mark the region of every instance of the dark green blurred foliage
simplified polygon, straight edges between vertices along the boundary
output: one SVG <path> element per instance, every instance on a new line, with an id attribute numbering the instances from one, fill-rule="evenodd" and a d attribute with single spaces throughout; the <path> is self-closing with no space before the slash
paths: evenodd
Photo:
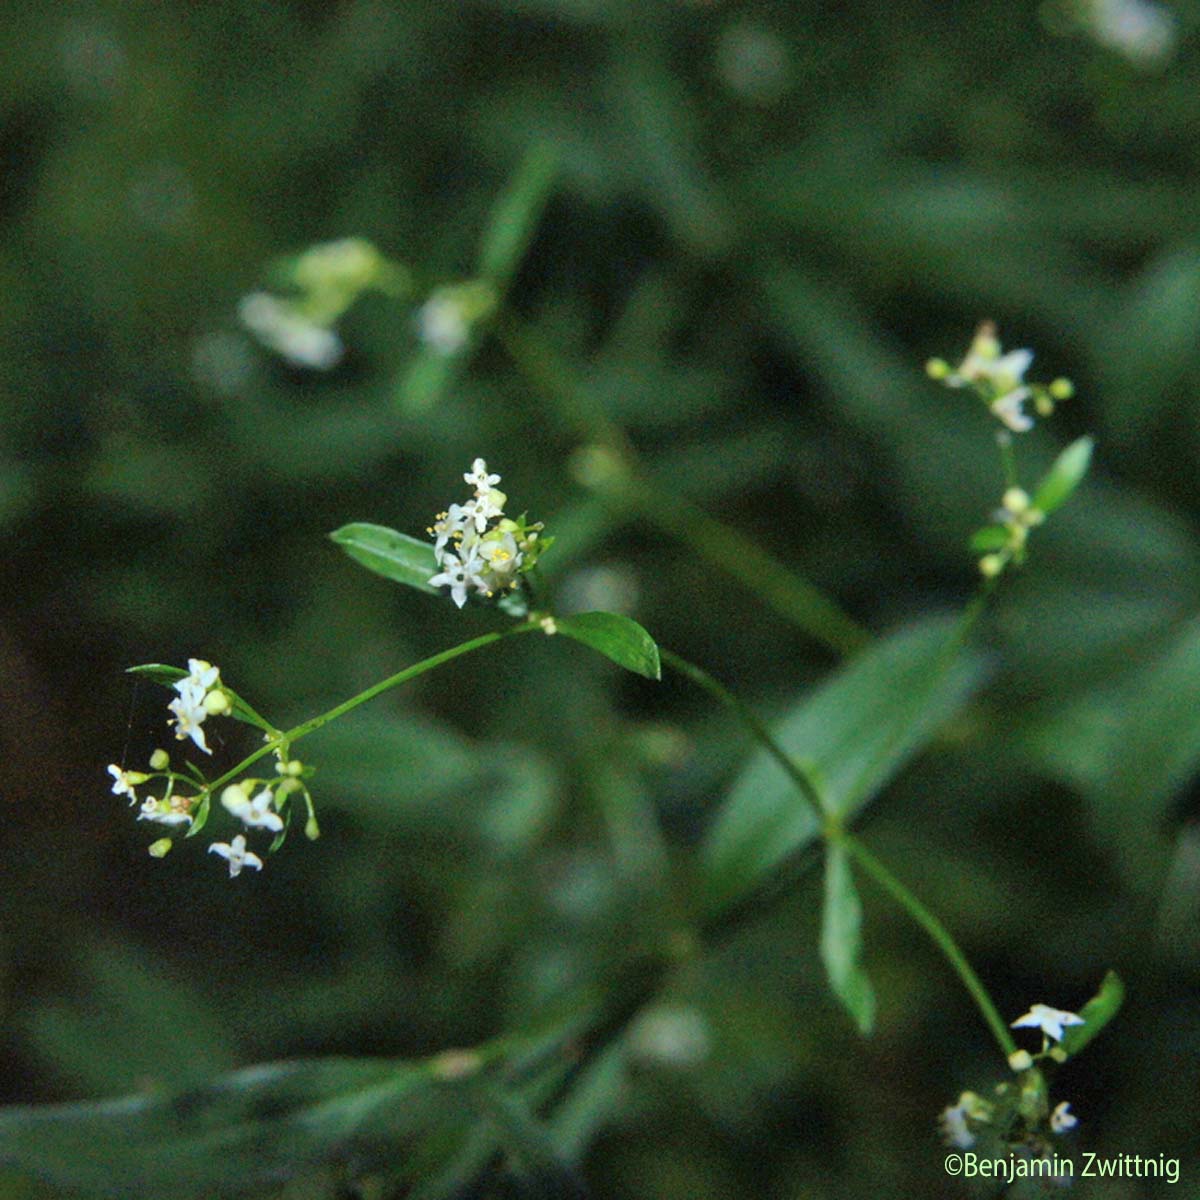
<path id="1" fill-rule="evenodd" d="M 583 405 L 623 429 L 656 479 L 797 569 L 875 634 L 961 605 L 975 584 L 967 540 L 1002 492 L 985 414 L 922 377 L 926 357 L 962 353 L 979 318 L 996 318 L 1006 345 L 1034 347 L 1041 377 L 1070 374 L 1079 394 L 1021 444 L 1033 480 L 1072 436 L 1096 434 L 1093 473 L 1002 588 L 985 633 L 987 684 L 858 822 L 859 832 L 951 927 L 1011 1018 L 1036 1001 L 1077 1008 L 1113 966 L 1130 992 L 1121 1017 L 1056 1084 L 1080 1117 L 1079 1148 L 1182 1159 L 1184 1189 L 1200 1168 L 1197 1136 L 1200 680 L 1196 466 L 1200 440 L 1200 82 L 1194 2 L 1175 4 L 1182 44 L 1166 66 L 1146 71 L 1085 38 L 1052 36 L 1032 3 L 763 4 L 549 0 L 258 5 L 63 5 L 0 25 L 1 289 L 0 722 L 0 1094 L 12 1103 L 67 1101 L 194 1084 L 241 1065 L 322 1055 L 420 1057 L 520 1028 L 573 986 L 603 980 L 670 926 L 662 871 L 692 872 L 696 844 L 750 752 L 740 729 L 680 680 L 638 681 L 563 639 L 519 638 L 421 679 L 305 742 L 325 834 L 314 846 L 294 837 L 261 875 L 232 881 L 193 843 L 153 862 L 130 812 L 108 792 L 104 763 L 139 763 L 164 736 L 161 693 L 120 673 L 130 663 L 205 657 L 275 722 L 298 721 L 416 659 L 495 626 L 491 616 L 397 588 L 355 567 L 325 535 L 352 520 L 420 532 L 483 453 L 514 502 L 560 535 L 544 569 L 575 607 L 624 607 L 666 645 L 709 668 L 766 716 L 785 715 L 837 662 L 833 653 L 651 521 L 601 502 L 567 467 L 581 433 L 489 337 L 428 404 L 404 387 L 418 353 L 413 306 L 371 295 L 342 322 L 346 361 L 326 376 L 283 367 L 235 327 L 237 299 L 266 280 L 271 259 L 333 236 L 365 235 L 428 287 L 470 277 L 490 209 L 533 142 L 552 145 L 561 165 L 543 218 L 509 292 L 512 309 L 564 359 Z M 959 1196 L 942 1171 L 936 1112 L 1003 1071 L 967 998 L 927 940 L 864 881 L 866 960 L 879 1000 L 875 1035 L 863 1041 L 828 994 L 818 954 L 820 873 L 811 869 L 745 929 L 718 943 L 658 1001 L 701 1016 L 706 1054 L 672 1067 L 628 1034 L 554 1131 L 597 1196 Z M 519 1195 L 520 1168 L 483 1153 L 477 1195 Z M 276 1196 L 339 1195 L 332 1179 L 263 1189 Z M 650 810 L 664 827 L 666 864 L 637 820 Z M 1151 1195 L 1126 1182 L 1095 1186 L 1089 1196 Z M 222 762 L 252 748 L 234 726 Z M 0 1196 L 51 1195 L 14 1178 Z"/>

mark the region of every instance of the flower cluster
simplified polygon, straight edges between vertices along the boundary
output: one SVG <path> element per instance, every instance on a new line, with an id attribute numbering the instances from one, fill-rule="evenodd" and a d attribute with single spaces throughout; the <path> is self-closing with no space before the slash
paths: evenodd
<path id="1" fill-rule="evenodd" d="M 979 326 L 967 354 L 957 368 L 952 368 L 942 359 L 931 359 L 927 365 L 927 374 L 953 388 L 971 387 L 985 402 L 994 416 L 1009 430 L 1016 433 L 1028 432 L 1034 425 L 1033 419 L 1024 406 L 1031 402 L 1037 415 L 1045 417 L 1053 413 L 1056 401 L 1069 398 L 1075 389 L 1069 380 L 1060 378 L 1047 385 L 1026 382 L 1024 377 L 1033 359 L 1032 351 L 1024 349 L 1003 353 L 994 323 L 987 321 Z"/>
<path id="2" fill-rule="evenodd" d="M 282 842 L 293 798 L 302 797 L 307 809 L 306 833 L 311 839 L 319 835 L 311 795 L 304 781 L 313 769 L 288 756 L 281 737 L 221 683 L 219 669 L 204 660 L 190 659 L 188 673 L 170 683 L 176 695 L 168 706 L 178 740 L 189 738 L 205 753 L 210 753 L 202 727 L 208 716 L 232 715 L 264 729 L 267 741 L 275 743 L 276 779 L 245 778 L 224 788 L 220 797 L 222 807 L 248 831 L 263 829 L 274 835 L 272 851 Z M 139 803 L 138 790 L 161 780 L 160 794 L 142 798 L 138 819 L 172 827 L 185 827 L 189 837 L 199 833 L 208 819 L 214 788 L 194 765 L 188 762 L 181 771 L 172 770 L 168 751 L 158 748 L 150 755 L 148 771 L 128 770 L 114 763 L 108 766 L 113 795 L 127 796 L 131 805 Z M 248 849 L 245 834 L 239 833 L 229 842 L 214 842 L 208 849 L 227 860 L 231 877 L 238 875 L 245 866 L 261 871 L 264 860 Z M 170 838 L 161 838 L 148 848 L 152 857 L 163 858 L 173 846 Z M 168 668 L 150 667 L 163 683 L 177 673 Z"/>
<path id="3" fill-rule="evenodd" d="M 365 292 L 375 290 L 397 295 L 408 289 L 407 272 L 388 260 L 367 240 L 353 237 L 316 245 L 283 264 L 279 274 L 291 294 L 283 298 L 264 291 L 250 293 L 238 303 L 239 321 L 264 345 L 297 366 L 327 371 L 342 359 L 343 344 L 332 326 Z"/>
<path id="4" fill-rule="evenodd" d="M 178 694 L 168 707 L 175 716 L 174 723 L 178 740 L 189 738 L 205 753 L 211 753 L 207 745 L 202 725 L 209 715 L 220 715 L 228 712 L 231 706 L 227 695 L 220 685 L 219 669 L 203 660 L 188 659 L 189 674 L 175 682 L 172 687 Z"/>
<path id="5" fill-rule="evenodd" d="M 979 566 L 984 577 L 993 578 L 999 575 L 1010 562 L 1020 565 L 1024 560 L 1026 543 L 1030 530 L 1044 522 L 1046 514 L 1032 503 L 1027 493 L 1020 488 L 1012 487 L 1005 491 L 1000 506 L 993 514 L 994 525 L 988 527 L 989 533 L 981 539 L 990 551 L 980 559 Z"/>
<path id="6" fill-rule="evenodd" d="M 1039 1003 L 1012 1023 L 1012 1028 L 1038 1028 L 1043 1034 L 1043 1049 L 1036 1057 L 1020 1049 L 1008 1061 L 1018 1079 L 998 1083 L 989 1099 L 967 1090 L 939 1115 L 939 1128 L 945 1143 L 959 1149 L 968 1149 L 982 1143 L 994 1153 L 1013 1153 L 1027 1157 L 1053 1157 L 1053 1136 L 1068 1132 L 1079 1124 L 1066 1100 L 1051 1108 L 1045 1080 L 1035 1060 L 1040 1059 L 1065 1060 L 1066 1054 L 1057 1043 L 1062 1041 L 1066 1028 L 1085 1024 L 1083 1017 Z"/>
<path id="7" fill-rule="evenodd" d="M 515 521 L 505 517 L 503 510 L 508 497 L 496 488 L 501 476 L 489 473 L 485 460 L 477 457 L 463 479 L 475 489 L 473 497 L 440 513 L 427 531 L 435 539 L 434 554 L 441 571 L 428 580 L 432 587 L 447 587 L 458 608 L 464 607 L 469 593 L 490 599 L 517 586 L 521 576 L 530 570 L 553 539 L 540 537 L 542 523 L 528 524 L 524 515 Z"/>

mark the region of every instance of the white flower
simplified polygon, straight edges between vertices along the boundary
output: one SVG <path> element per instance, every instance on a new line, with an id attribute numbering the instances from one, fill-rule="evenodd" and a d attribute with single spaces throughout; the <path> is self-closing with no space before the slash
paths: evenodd
<path id="1" fill-rule="evenodd" d="M 939 1123 L 942 1136 L 946 1143 L 960 1149 L 967 1149 L 973 1146 L 976 1139 L 967 1126 L 965 1106 L 961 1103 L 947 1108 L 940 1114 Z"/>
<path id="2" fill-rule="evenodd" d="M 233 838 L 231 843 L 214 843 L 209 846 L 209 852 L 215 852 L 228 861 L 230 877 L 235 877 L 247 866 L 260 871 L 263 865 L 261 858 L 252 852 L 246 849 L 246 840 L 243 835 L 239 834 Z"/>
<path id="3" fill-rule="evenodd" d="M 460 510 L 463 517 L 473 524 L 477 533 L 483 533 L 490 519 L 503 516 L 503 505 L 507 498 L 502 492 L 495 490 L 479 495 L 463 504 Z"/>
<path id="4" fill-rule="evenodd" d="M 450 586 L 452 598 L 458 607 L 462 608 L 466 602 L 468 585 L 477 581 L 474 573 L 468 563 L 464 563 L 455 554 L 445 553 L 442 560 L 443 572 L 430 578 L 429 583 L 432 587 Z"/>
<path id="5" fill-rule="evenodd" d="M 977 334 L 958 369 L 947 376 L 945 382 L 951 387 L 963 387 L 970 383 L 983 382 L 990 384 L 1001 392 L 1008 392 L 1023 383 L 1024 374 L 1032 363 L 1033 355 L 1032 350 L 1022 349 L 1003 354 L 993 326 L 985 324 Z"/>
<path id="6" fill-rule="evenodd" d="M 507 586 L 513 579 L 522 562 L 522 556 L 511 533 L 496 530 L 485 536 L 478 544 L 478 553 L 490 577 L 488 580 L 489 590 L 494 591 Z"/>
<path id="7" fill-rule="evenodd" d="M 259 292 L 248 295 L 241 300 L 238 307 L 238 318 L 262 343 L 296 365 L 322 370 L 330 369 L 340 361 L 343 351 L 341 341 L 333 331 L 313 321 L 298 311 L 290 304 L 267 293 Z"/>
<path id="8" fill-rule="evenodd" d="M 190 824 L 193 819 L 188 811 L 191 801 L 182 797 L 160 800 L 149 798 L 143 802 L 138 818 L 169 825 Z"/>
<path id="9" fill-rule="evenodd" d="M 200 691 L 203 696 L 219 682 L 219 668 L 203 660 L 189 659 L 188 664 L 189 675 L 176 681 L 173 687 L 181 693 L 188 688 Z"/>
<path id="10" fill-rule="evenodd" d="M 281 816 L 271 809 L 273 794 L 269 788 L 265 788 L 252 800 L 246 796 L 245 791 L 236 784 L 225 789 L 221 799 L 222 805 L 248 827 L 265 828 L 277 833 L 283 829 L 283 822 Z"/>
<path id="11" fill-rule="evenodd" d="M 1023 404 L 1030 396 L 1030 389 L 1022 385 L 992 401 L 989 406 L 992 413 L 1014 432 L 1025 432 L 1033 428 L 1034 422 L 1023 410 Z"/>
<path id="12" fill-rule="evenodd" d="M 1055 1107 L 1050 1117 L 1050 1125 L 1053 1132 L 1060 1133 L 1075 1127 L 1078 1123 L 1078 1119 L 1069 1112 L 1070 1103 L 1064 1101 Z"/>
<path id="13" fill-rule="evenodd" d="M 946 1142 L 960 1149 L 967 1149 L 975 1144 L 976 1138 L 968 1122 L 989 1123 L 993 1115 L 992 1106 L 981 1097 L 971 1091 L 964 1091 L 960 1096 L 957 1104 L 947 1108 L 940 1114 L 939 1123 L 943 1137 Z"/>
<path id="14" fill-rule="evenodd" d="M 147 777 L 143 773 L 123 771 L 117 764 L 110 764 L 107 768 L 108 773 L 113 777 L 114 781 L 111 791 L 115 795 L 129 795 L 131 806 L 138 801 L 135 792 L 135 786 L 146 781 Z"/>
<path id="15" fill-rule="evenodd" d="M 440 355 L 449 356 L 457 353 L 464 348 L 470 335 L 471 325 L 460 298 L 446 290 L 434 293 L 422 306 L 416 314 L 420 339 Z"/>
<path id="16" fill-rule="evenodd" d="M 179 679 L 172 685 L 179 695 L 167 708 L 175 714 L 176 738 L 181 741 L 190 736 L 197 746 L 206 753 L 212 753 L 207 746 L 201 726 L 211 710 L 205 706 L 205 697 L 219 685 L 219 668 L 204 660 L 188 659 L 189 674 Z"/>
<path id="17" fill-rule="evenodd" d="M 438 515 L 433 525 L 429 527 L 428 532 L 435 537 L 435 558 L 441 566 L 446 544 L 453 539 L 460 539 L 467 524 L 468 515 L 461 505 L 452 504 L 447 511 Z"/>
<path id="18" fill-rule="evenodd" d="M 485 460 L 477 457 L 473 462 L 470 472 L 463 475 L 465 482 L 474 486 L 477 495 L 485 495 L 489 492 L 502 480 L 498 474 L 489 474 Z"/>
<path id="19" fill-rule="evenodd" d="M 1073 1013 L 1055 1009 L 1043 1004 L 1037 1003 L 1032 1005 L 1030 1011 L 1013 1022 L 1010 1027 L 1015 1028 L 1031 1027 L 1041 1029 L 1046 1036 L 1056 1041 L 1062 1041 L 1064 1027 L 1081 1025 L 1085 1023 L 1083 1018 Z"/>
<path id="20" fill-rule="evenodd" d="M 204 753 L 211 753 L 206 743 L 202 725 L 208 714 L 204 704 L 204 692 L 191 684 L 191 680 L 180 680 L 174 686 L 181 694 L 167 706 L 175 715 L 176 739 L 183 740 L 189 737 Z"/>

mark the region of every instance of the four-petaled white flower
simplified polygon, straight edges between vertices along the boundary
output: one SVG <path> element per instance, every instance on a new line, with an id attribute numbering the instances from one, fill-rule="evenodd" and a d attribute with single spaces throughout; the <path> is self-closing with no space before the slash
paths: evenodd
<path id="1" fill-rule="evenodd" d="M 189 737 L 204 753 L 211 753 L 206 743 L 202 725 L 208 714 L 204 704 L 205 692 L 192 686 L 179 686 L 188 684 L 188 680 L 181 680 L 175 685 L 180 695 L 167 706 L 175 716 L 176 736 L 179 741 Z"/>
<path id="2" fill-rule="evenodd" d="M 264 788 L 252 801 L 240 787 L 232 786 L 224 791 L 221 801 L 223 806 L 248 827 L 263 828 L 279 833 L 283 828 L 283 821 L 280 815 L 272 810 L 273 792 L 268 788 Z"/>
<path id="3" fill-rule="evenodd" d="M 489 587 L 489 591 L 499 587 L 507 586 L 515 574 L 521 562 L 521 556 L 512 533 L 496 531 L 478 542 L 478 555 L 492 575 L 494 587 Z"/>
<path id="4" fill-rule="evenodd" d="M 466 602 L 468 585 L 474 581 L 473 573 L 469 570 L 470 564 L 462 562 L 455 554 L 445 553 L 442 560 L 443 572 L 430 578 L 429 583 L 432 587 L 450 586 L 452 598 L 458 607 L 462 608 Z"/>
<path id="5" fill-rule="evenodd" d="M 489 474 L 485 460 L 477 457 L 473 462 L 471 472 L 463 474 L 465 482 L 474 486 L 477 495 L 484 495 L 491 491 L 502 479 L 498 474 Z"/>
<path id="6" fill-rule="evenodd" d="M 1063 1037 L 1064 1027 L 1081 1025 L 1085 1023 L 1083 1018 L 1073 1013 L 1057 1009 L 1035 1002 L 1028 1013 L 1011 1023 L 1011 1028 L 1021 1028 L 1025 1027 L 1038 1028 L 1048 1037 L 1056 1041 L 1061 1041 Z"/>
<path id="7" fill-rule="evenodd" d="M 172 685 L 176 690 L 181 692 L 188 688 L 206 693 L 218 684 L 219 678 L 219 668 L 205 661 L 189 658 L 188 663 L 189 675 L 177 681 Z"/>
<path id="8" fill-rule="evenodd" d="M 251 867 L 256 870 L 261 870 L 263 865 L 262 859 L 246 848 L 246 838 L 239 833 L 228 843 L 215 842 L 209 846 L 209 852 L 216 853 L 228 861 L 230 877 L 236 877 L 244 867 Z"/>
<path id="9" fill-rule="evenodd" d="M 203 752 L 211 753 L 206 743 L 202 725 L 209 713 L 205 706 L 205 696 L 219 684 L 219 668 L 203 660 L 188 659 L 189 674 L 171 685 L 178 694 L 177 698 L 167 706 L 175 716 L 176 736 L 179 741 L 190 737 Z"/>
<path id="10" fill-rule="evenodd" d="M 135 787 L 138 783 L 145 782 L 146 777 L 140 773 L 135 773 L 124 771 L 116 764 L 110 764 L 107 768 L 108 773 L 113 777 L 114 781 L 111 791 L 115 795 L 129 795 L 131 806 L 137 802 Z"/>
<path id="11" fill-rule="evenodd" d="M 989 406 L 991 412 L 1013 432 L 1026 432 L 1033 428 L 1034 420 L 1025 413 L 1022 406 L 1031 394 L 1030 389 L 1022 385 L 992 401 Z"/>
<path id="12" fill-rule="evenodd" d="M 451 504 L 446 512 L 440 514 L 428 531 L 435 537 L 435 557 L 440 565 L 445 547 L 450 540 L 461 538 L 468 515 L 459 504 Z"/>
<path id="13" fill-rule="evenodd" d="M 1078 1119 L 1069 1112 L 1070 1103 L 1065 1101 L 1057 1105 L 1050 1116 L 1050 1125 L 1053 1132 L 1060 1133 L 1075 1127 L 1078 1123 Z"/>

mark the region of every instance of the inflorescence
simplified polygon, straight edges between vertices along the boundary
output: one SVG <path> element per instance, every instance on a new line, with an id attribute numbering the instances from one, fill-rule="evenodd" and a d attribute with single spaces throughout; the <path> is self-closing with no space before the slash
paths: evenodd
<path id="1" fill-rule="evenodd" d="M 1052 1137 L 1071 1131 L 1079 1123 L 1066 1100 L 1051 1108 L 1047 1086 L 1038 1064 L 1042 1061 L 1063 1062 L 1067 1056 L 1060 1044 L 1068 1027 L 1084 1025 L 1084 1019 L 1077 1014 L 1034 1003 L 1030 1011 L 1011 1023 L 1012 1028 L 1037 1028 L 1043 1033 L 1042 1049 L 1036 1056 L 1019 1049 L 1008 1060 L 1017 1078 L 996 1085 L 990 1098 L 965 1090 L 955 1104 L 944 1109 L 938 1120 L 943 1140 L 960 1151 L 980 1144 L 991 1152 L 1033 1159 L 1054 1157 Z"/>
<path id="2" fill-rule="evenodd" d="M 486 599 L 492 599 L 517 587 L 554 539 L 541 537 L 542 523 L 528 523 L 524 514 L 516 520 L 505 517 L 503 510 L 508 497 L 496 487 L 502 477 L 489 473 L 485 460 L 477 457 L 463 479 L 474 487 L 474 496 L 462 504 L 451 504 L 426 531 L 435 539 L 434 554 L 442 571 L 429 579 L 433 587 L 449 587 L 451 596 L 459 608 L 465 606 L 469 592 Z"/>
<path id="3" fill-rule="evenodd" d="M 131 806 L 139 803 L 138 790 L 162 781 L 161 794 L 141 798 L 138 819 L 185 830 L 188 837 L 198 834 L 208 820 L 214 787 L 194 764 L 186 762 L 182 770 L 171 769 L 169 752 L 160 748 L 151 753 L 147 771 L 127 770 L 113 763 L 106 768 L 113 781 L 112 794 L 128 796 Z M 312 768 L 288 756 L 281 741 L 275 748 L 275 777 L 267 778 L 246 777 L 223 788 L 220 795 L 220 805 L 248 831 L 264 830 L 275 836 L 268 850 L 277 849 L 285 836 L 293 799 L 302 797 L 307 809 L 306 833 L 311 839 L 319 835 L 312 800 L 305 780 L 313 774 Z M 168 706 L 177 740 L 190 740 L 206 754 L 211 754 L 203 726 L 209 716 L 244 716 L 235 713 L 236 696 L 221 683 L 219 668 L 202 660 L 189 659 L 188 672 L 170 683 L 176 695 Z M 226 860 L 231 878 L 247 867 L 261 871 L 264 859 L 247 848 L 246 836 L 239 832 L 228 842 L 213 842 L 208 849 Z M 172 849 L 172 839 L 164 836 L 149 847 L 150 856 L 162 858 Z M 278 740 L 277 730 L 266 732 L 267 741 Z"/>

